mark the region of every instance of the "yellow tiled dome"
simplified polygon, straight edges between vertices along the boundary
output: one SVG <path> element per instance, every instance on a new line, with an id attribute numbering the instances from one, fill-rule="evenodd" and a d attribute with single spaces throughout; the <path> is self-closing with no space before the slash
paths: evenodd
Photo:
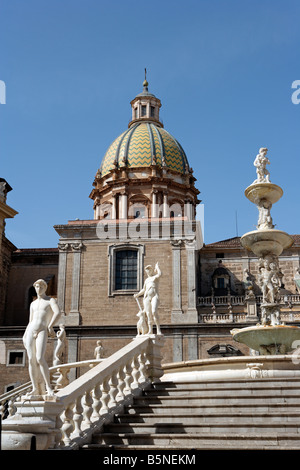
<path id="1" fill-rule="evenodd" d="M 104 176 L 117 166 L 122 167 L 125 163 L 128 168 L 133 168 L 148 167 L 155 164 L 161 167 L 166 166 L 164 167 L 184 175 L 189 169 L 187 158 L 185 153 L 178 141 L 169 133 L 163 128 L 151 122 L 138 122 L 132 125 L 113 142 L 108 149 L 102 161 L 100 168 L 102 176 Z"/>

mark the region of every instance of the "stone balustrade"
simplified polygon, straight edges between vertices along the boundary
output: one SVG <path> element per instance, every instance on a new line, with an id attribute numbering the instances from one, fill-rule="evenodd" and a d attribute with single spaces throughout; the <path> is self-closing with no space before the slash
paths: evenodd
<path id="1" fill-rule="evenodd" d="M 53 397 L 45 396 L 43 401 L 36 401 L 23 397 L 15 403 L 16 409 L 15 415 L 4 420 L 2 426 L 2 448 L 8 450 L 28 449 L 31 437 L 35 435 L 37 449 L 74 449 L 83 444 L 90 441 L 93 432 L 101 430 L 104 424 L 113 420 L 114 414 L 121 411 L 125 405 L 131 402 L 134 396 L 138 395 L 154 381 L 159 379 L 163 375 L 160 350 L 164 342 L 164 337 L 160 335 L 152 335 L 148 336 L 138 336 L 129 344 L 112 355 L 91 368 L 84 374 L 66 386 L 61 382 L 62 387 L 58 389 Z M 71 365 L 60 365 L 61 371 L 66 370 Z"/>
<path id="2" fill-rule="evenodd" d="M 235 296 L 230 295 L 226 296 L 214 296 L 198 297 L 197 301 L 198 315 L 198 319 L 199 323 L 243 323 L 248 322 L 252 323 L 258 321 L 257 310 L 262 302 L 262 296 L 257 296 L 251 299 L 244 296 Z M 281 317 L 282 321 L 289 323 L 300 321 L 300 313 L 299 309 L 300 301 L 300 295 L 296 294 L 280 295 Z"/>
<path id="3" fill-rule="evenodd" d="M 86 367 L 90 368 L 100 363 L 104 359 L 94 359 L 78 362 L 70 363 L 53 366 L 49 368 L 51 378 L 51 382 L 53 386 L 54 390 L 58 390 L 69 384 L 69 378 L 68 376 L 71 370 L 75 368 L 82 368 Z M 0 413 L 2 420 L 14 415 L 16 411 L 16 407 L 15 403 L 20 400 L 23 395 L 30 391 L 32 386 L 30 381 L 13 389 L 0 396 Z"/>
<path id="4" fill-rule="evenodd" d="M 232 295 L 228 296 L 215 296 L 197 297 L 197 306 L 199 307 L 215 305 L 228 305 L 229 302 L 232 305 L 245 305 L 245 300 L 246 302 L 245 296 L 235 296 Z M 293 305 L 300 305 L 300 295 L 296 294 L 291 294 L 287 295 L 280 295 L 280 305 L 290 304 Z M 256 296 L 256 300 L 259 305 L 262 301 L 262 296 Z"/>

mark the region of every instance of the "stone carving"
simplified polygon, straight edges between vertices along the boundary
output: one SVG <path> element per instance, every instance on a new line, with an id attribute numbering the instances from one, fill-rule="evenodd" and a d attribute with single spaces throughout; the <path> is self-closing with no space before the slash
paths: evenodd
<path id="1" fill-rule="evenodd" d="M 294 278 L 294 280 L 296 287 L 298 293 L 300 293 L 300 269 L 299 267 L 296 271 Z"/>
<path id="2" fill-rule="evenodd" d="M 28 396 L 40 396 L 45 394 L 45 386 L 47 395 L 55 395 L 51 386 L 49 369 L 45 357 L 45 353 L 48 336 L 55 337 L 55 333 L 53 327 L 61 314 L 55 299 L 46 296 L 47 283 L 44 280 L 40 279 L 33 284 L 37 294 L 37 299 L 32 302 L 30 306 L 30 318 L 23 337 L 23 342 L 27 352 L 29 363 L 29 373 L 32 384 L 32 390 Z"/>
<path id="3" fill-rule="evenodd" d="M 259 272 L 257 281 L 262 291 L 261 316 L 260 323 L 253 327 L 249 327 L 231 331 L 234 339 L 245 344 L 252 349 L 264 355 L 276 354 L 283 354 L 292 349 L 293 340 L 300 337 L 300 328 L 291 328 L 281 323 L 280 300 L 280 291 L 283 275 L 279 268 L 279 257 L 283 251 L 291 246 L 294 242 L 291 236 L 280 230 L 275 231 L 270 212 L 272 205 L 282 197 L 283 191 L 279 186 L 270 182 L 270 175 L 266 165 L 271 163 L 266 156 L 267 148 L 261 148 L 254 162 L 256 168 L 257 178 L 245 191 L 246 197 L 252 202 L 256 204 L 259 210 L 259 216 L 257 230 L 246 233 L 241 238 L 241 245 L 249 251 L 253 252 L 258 258 L 258 266 Z"/>
<path id="4" fill-rule="evenodd" d="M 266 378 L 269 376 L 268 371 L 263 369 L 264 364 L 262 363 L 249 363 L 247 364 L 246 365 L 246 378 L 255 379 L 259 379 Z"/>
<path id="5" fill-rule="evenodd" d="M 81 243 L 73 243 L 70 245 L 73 252 L 81 252 L 82 248 L 83 248 L 83 244 Z"/>
<path id="6" fill-rule="evenodd" d="M 244 269 L 244 280 L 243 282 L 245 290 L 245 300 L 254 299 L 255 299 L 254 289 L 253 284 L 252 277 L 248 269 Z"/>
<path id="7" fill-rule="evenodd" d="M 69 244 L 67 243 L 59 243 L 58 246 L 59 251 L 62 252 L 66 252 L 68 250 Z"/>
<path id="8" fill-rule="evenodd" d="M 253 184 L 265 182 L 270 182 L 270 174 L 266 167 L 267 164 L 271 164 L 269 160 L 266 156 L 268 149 L 266 148 L 260 148 L 259 153 L 256 157 L 254 162 L 254 166 L 256 167 L 257 178 L 253 183 Z"/>
<path id="9" fill-rule="evenodd" d="M 153 334 L 153 323 L 157 324 L 156 325 L 157 333 L 159 336 L 161 333 L 160 325 L 159 321 L 158 312 L 157 313 L 159 299 L 158 290 L 158 282 L 161 275 L 161 271 L 158 264 L 157 262 L 154 269 L 151 265 L 146 266 L 145 270 L 148 277 L 147 278 L 144 283 L 143 289 L 138 293 L 133 295 L 135 299 L 143 295 L 143 310 L 140 306 L 140 310 L 138 314 L 139 318 L 138 325 L 138 334 Z M 147 328 L 145 328 L 145 323 L 147 324 Z"/>
<path id="10" fill-rule="evenodd" d="M 102 357 L 102 356 L 104 349 L 100 340 L 98 340 L 97 343 L 97 345 L 94 352 L 94 355 L 96 359 L 101 359 Z"/>
<path id="11" fill-rule="evenodd" d="M 278 263 L 276 257 L 271 255 L 269 255 L 259 259 L 259 271 L 258 282 L 262 290 L 263 298 L 263 303 L 270 304 L 276 304 L 279 300 L 279 289 L 281 284 L 280 279 Z"/>
<path id="12" fill-rule="evenodd" d="M 57 345 L 54 354 L 54 358 L 53 365 L 56 366 L 62 363 L 61 356 L 63 352 L 63 349 L 65 341 L 66 335 L 65 328 L 66 327 L 62 324 L 59 325 L 60 328 L 56 335 L 57 339 Z"/>
<path id="13" fill-rule="evenodd" d="M 138 335 L 146 335 L 148 332 L 148 325 L 145 311 L 141 310 L 140 310 L 137 315 L 139 318 L 139 319 L 137 323 L 137 327 Z"/>
<path id="14" fill-rule="evenodd" d="M 273 229 L 274 227 L 271 216 L 270 211 L 272 207 L 272 203 L 266 199 L 262 199 L 258 202 L 257 207 L 259 211 L 259 215 L 257 229 L 261 230 L 268 229 Z"/>

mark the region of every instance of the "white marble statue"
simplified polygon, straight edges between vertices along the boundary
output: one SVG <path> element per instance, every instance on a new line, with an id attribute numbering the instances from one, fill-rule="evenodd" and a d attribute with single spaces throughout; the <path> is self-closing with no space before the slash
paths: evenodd
<path id="1" fill-rule="evenodd" d="M 137 327 L 138 336 L 141 335 L 146 335 L 148 332 L 148 325 L 146 316 L 146 312 L 140 308 L 140 309 L 137 315 L 139 319 L 138 318 Z"/>
<path id="2" fill-rule="evenodd" d="M 298 294 L 300 294 L 300 268 L 297 268 L 296 272 L 294 276 L 294 280 Z"/>
<path id="3" fill-rule="evenodd" d="M 100 340 L 98 340 L 97 343 L 97 345 L 94 351 L 94 357 L 97 359 L 101 359 L 103 354 L 104 349 Z"/>
<path id="4" fill-rule="evenodd" d="M 256 157 L 254 162 L 254 166 L 256 167 L 257 178 L 254 182 L 253 184 L 257 183 L 266 182 L 270 182 L 270 174 L 268 170 L 266 169 L 266 165 L 271 163 L 270 162 L 269 160 L 266 156 L 268 149 L 266 148 L 260 148 L 259 153 Z"/>
<path id="5" fill-rule="evenodd" d="M 273 229 L 274 227 L 272 219 L 270 212 L 272 207 L 272 203 L 271 202 L 266 200 L 267 199 L 261 199 L 257 205 L 259 212 L 258 224 L 257 229 L 261 230 L 268 229 Z"/>
<path id="6" fill-rule="evenodd" d="M 146 266 L 145 270 L 148 277 L 147 278 L 144 283 L 143 289 L 138 293 L 133 295 L 136 299 L 143 295 L 143 310 L 140 308 L 141 316 L 143 312 L 146 314 L 146 318 L 148 326 L 148 330 L 145 334 L 153 334 L 153 323 L 157 324 L 156 325 L 157 333 L 160 336 L 161 332 L 158 314 L 157 310 L 158 308 L 159 295 L 158 294 L 158 284 L 161 273 L 158 263 L 156 263 L 154 270 L 151 265 Z"/>
<path id="7" fill-rule="evenodd" d="M 278 300 L 278 295 L 280 287 L 279 267 L 275 260 L 271 257 L 260 258 L 259 267 L 259 272 L 258 281 L 260 286 L 262 290 L 264 304 L 277 304 Z"/>
<path id="8" fill-rule="evenodd" d="M 56 335 L 57 339 L 57 345 L 54 354 L 54 358 L 53 365 L 56 366 L 62 363 L 61 357 L 63 350 L 65 339 L 66 337 L 65 326 L 62 324 L 59 325 L 60 329 L 58 331 Z"/>
<path id="9" fill-rule="evenodd" d="M 45 394 L 45 386 L 47 395 L 55 395 L 51 386 L 49 369 L 45 357 L 45 353 L 48 336 L 55 337 L 55 333 L 53 327 L 60 316 L 60 312 L 56 300 L 47 296 L 46 295 L 47 284 L 44 280 L 40 279 L 33 284 L 37 294 L 37 299 L 32 302 L 30 306 L 30 313 L 29 322 L 26 328 L 23 338 L 23 342 L 26 349 L 29 361 L 29 373 L 33 388 L 29 395 L 33 396 Z"/>

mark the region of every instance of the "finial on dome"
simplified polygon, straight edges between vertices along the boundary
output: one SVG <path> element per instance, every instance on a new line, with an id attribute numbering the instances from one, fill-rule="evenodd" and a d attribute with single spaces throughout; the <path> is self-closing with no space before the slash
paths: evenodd
<path id="1" fill-rule="evenodd" d="M 147 70 L 145 67 L 145 79 L 143 83 L 144 90 L 148 91 L 148 84 L 146 76 L 147 74 Z"/>

